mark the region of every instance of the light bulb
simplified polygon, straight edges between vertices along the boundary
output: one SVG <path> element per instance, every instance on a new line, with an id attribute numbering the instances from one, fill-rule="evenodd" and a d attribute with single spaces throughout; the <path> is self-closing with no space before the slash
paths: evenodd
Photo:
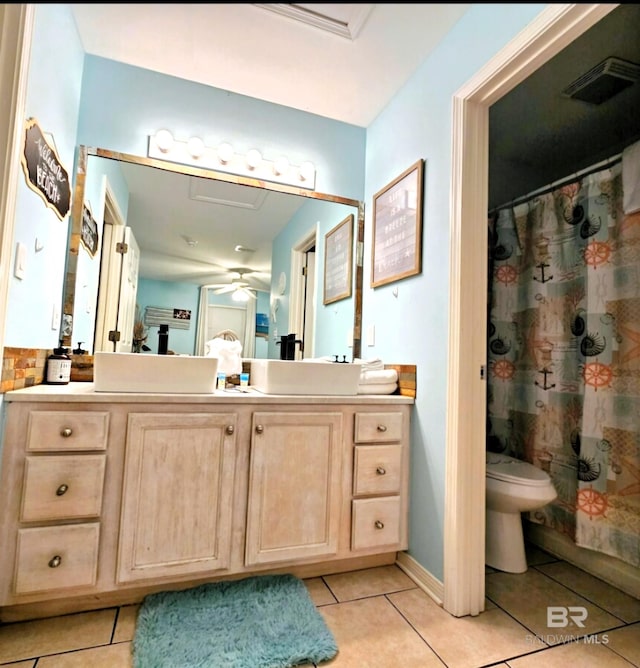
<path id="1" fill-rule="evenodd" d="M 187 147 L 190 154 L 193 158 L 198 159 L 204 154 L 205 150 L 205 145 L 202 139 L 194 136 L 189 139 Z"/>
<path id="2" fill-rule="evenodd" d="M 260 152 L 256 149 L 250 149 L 247 154 L 246 159 L 247 165 L 250 169 L 254 169 L 258 167 L 258 166 L 262 160 L 262 156 Z"/>
<path id="3" fill-rule="evenodd" d="M 168 152 L 172 148 L 174 141 L 173 135 L 167 129 L 163 129 L 156 132 L 155 137 L 156 144 L 159 150 L 164 153 Z"/>
<path id="4" fill-rule="evenodd" d="M 233 147 L 228 143 L 223 143 L 217 148 L 217 153 L 219 161 L 223 164 L 225 164 L 229 162 L 233 156 L 234 152 Z"/>
<path id="5" fill-rule="evenodd" d="M 287 158 L 283 156 L 279 158 L 275 161 L 273 166 L 273 170 L 276 175 L 281 175 L 285 174 L 289 167 L 289 162 Z"/>
<path id="6" fill-rule="evenodd" d="M 303 181 L 309 181 L 313 179 L 315 172 L 315 167 L 312 162 L 306 161 L 300 167 L 300 179 Z"/>
<path id="7" fill-rule="evenodd" d="M 240 302 L 247 302 L 249 298 L 249 295 L 245 292 L 247 291 L 240 289 L 238 289 L 233 292 L 231 296 L 233 301 Z"/>

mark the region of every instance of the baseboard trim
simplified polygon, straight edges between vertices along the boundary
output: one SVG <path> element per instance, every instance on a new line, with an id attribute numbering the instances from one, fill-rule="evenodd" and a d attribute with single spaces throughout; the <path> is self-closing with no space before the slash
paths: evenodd
<path id="1" fill-rule="evenodd" d="M 398 552 L 396 560 L 397 566 L 402 570 L 428 595 L 440 606 L 443 607 L 444 593 L 444 584 L 418 563 L 418 562 L 405 552 Z"/>
<path id="2" fill-rule="evenodd" d="M 530 522 L 524 522 L 524 531 L 527 541 L 558 558 L 563 560 L 600 579 L 634 597 L 640 599 L 640 581 L 637 568 L 611 556 L 576 546 L 568 537 L 546 526 Z"/>

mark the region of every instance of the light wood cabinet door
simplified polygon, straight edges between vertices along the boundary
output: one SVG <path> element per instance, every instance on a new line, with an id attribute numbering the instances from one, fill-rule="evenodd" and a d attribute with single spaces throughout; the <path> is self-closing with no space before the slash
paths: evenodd
<path id="1" fill-rule="evenodd" d="M 342 414 L 331 412 L 319 413 L 258 412 L 253 415 L 249 485 L 245 562 L 247 566 L 330 556 L 337 552 L 340 519 L 342 458 Z"/>
<path id="2" fill-rule="evenodd" d="M 166 578 L 217 571 L 229 567 L 231 530 L 236 422 L 236 414 L 185 413 L 129 413 L 128 421 L 117 577 L 120 583 Z"/>

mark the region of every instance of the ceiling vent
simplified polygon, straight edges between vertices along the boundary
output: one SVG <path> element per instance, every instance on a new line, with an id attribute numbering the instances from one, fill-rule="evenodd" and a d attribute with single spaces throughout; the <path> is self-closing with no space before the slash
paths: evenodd
<path id="1" fill-rule="evenodd" d="M 621 91 L 630 86 L 640 79 L 640 65 L 614 57 L 609 57 L 578 78 L 563 91 L 563 96 L 597 105 L 609 99 Z"/>

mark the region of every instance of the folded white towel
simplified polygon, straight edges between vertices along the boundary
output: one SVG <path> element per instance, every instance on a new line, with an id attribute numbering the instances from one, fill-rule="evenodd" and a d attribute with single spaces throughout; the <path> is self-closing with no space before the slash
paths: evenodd
<path id="1" fill-rule="evenodd" d="M 380 383 L 374 384 L 371 383 L 367 384 L 359 384 L 357 389 L 358 394 L 391 394 L 395 392 L 397 388 L 397 383 Z"/>
<path id="2" fill-rule="evenodd" d="M 640 141 L 638 141 L 623 150 L 622 157 L 622 174 L 623 196 L 623 209 L 625 214 L 631 214 L 640 210 Z"/>
<path id="3" fill-rule="evenodd" d="M 356 358 L 353 363 L 358 363 L 362 365 L 362 370 L 371 370 L 384 369 L 384 365 L 383 361 L 379 358 L 374 358 L 367 360 Z"/>
<path id="4" fill-rule="evenodd" d="M 359 382 L 361 384 L 397 383 L 398 379 L 397 369 L 389 369 L 367 370 L 363 369 L 361 372 Z"/>

